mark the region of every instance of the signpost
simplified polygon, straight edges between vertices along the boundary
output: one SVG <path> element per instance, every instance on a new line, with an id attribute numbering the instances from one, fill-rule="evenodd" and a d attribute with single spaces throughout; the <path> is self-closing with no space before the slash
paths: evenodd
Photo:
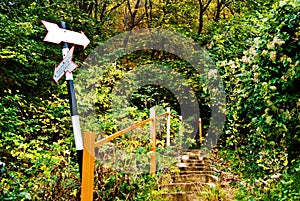
<path id="1" fill-rule="evenodd" d="M 78 113 L 76 100 L 72 72 L 77 66 L 72 60 L 74 49 L 74 45 L 69 51 L 68 43 L 72 43 L 77 45 L 81 45 L 84 49 L 89 43 L 89 39 L 85 36 L 83 32 L 80 33 L 68 30 L 66 30 L 65 22 L 60 22 L 59 25 L 53 23 L 42 21 L 45 27 L 48 31 L 47 35 L 45 36 L 44 41 L 50 42 L 58 44 L 64 41 L 62 51 L 63 59 L 59 65 L 55 68 L 53 78 L 56 83 L 57 83 L 63 75 L 66 75 L 67 84 L 69 97 L 71 116 L 72 116 L 72 123 L 76 149 L 77 151 L 78 161 L 80 174 L 80 178 L 82 178 L 82 168 L 83 146 L 83 142 Z"/>
<path id="2" fill-rule="evenodd" d="M 44 41 L 50 42 L 58 44 L 62 42 L 70 43 L 75 44 L 82 46 L 83 46 L 84 50 L 90 41 L 85 35 L 82 31 L 80 33 L 68 30 L 65 29 L 60 27 L 56 24 L 45 21 L 42 20 L 42 22 L 47 30 L 48 30 L 48 32 L 44 39 Z"/>
<path id="3" fill-rule="evenodd" d="M 54 72 L 53 79 L 57 84 L 59 80 L 60 80 L 62 76 L 66 74 L 67 72 L 71 73 L 72 72 L 77 68 L 77 64 L 75 64 L 72 60 L 72 58 L 74 50 L 74 45 L 68 52 L 67 54 L 60 64 L 56 67 L 55 68 Z"/>

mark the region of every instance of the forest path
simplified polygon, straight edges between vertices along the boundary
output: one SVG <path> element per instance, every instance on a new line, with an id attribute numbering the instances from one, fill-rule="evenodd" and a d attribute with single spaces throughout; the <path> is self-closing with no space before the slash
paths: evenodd
<path id="1" fill-rule="evenodd" d="M 179 172 L 166 174 L 161 177 L 159 189 L 165 191 L 161 196 L 167 200 L 174 201 L 197 201 L 201 200 L 199 194 L 203 188 L 203 187 L 208 186 L 213 187 L 219 182 L 219 178 L 216 175 L 216 170 L 209 159 L 202 154 L 200 150 L 195 149 L 191 150 L 188 150 L 181 155 L 178 159 L 176 166 L 179 170 Z"/>

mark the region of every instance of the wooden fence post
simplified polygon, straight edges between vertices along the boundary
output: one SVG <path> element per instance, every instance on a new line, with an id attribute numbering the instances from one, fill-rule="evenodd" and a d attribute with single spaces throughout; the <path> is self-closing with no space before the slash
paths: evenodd
<path id="1" fill-rule="evenodd" d="M 150 174 L 155 174 L 156 172 L 156 114 L 155 107 L 151 107 L 153 108 L 150 108 L 150 119 L 151 117 L 150 126 L 150 134 L 151 146 L 152 146 L 150 150 L 152 151 L 152 154 L 150 160 Z"/>
<path id="2" fill-rule="evenodd" d="M 94 175 L 94 162 L 95 158 L 94 154 L 95 142 L 95 133 L 91 132 L 85 132 L 84 135 L 84 140 L 83 159 L 82 174 L 81 193 L 81 201 L 93 201 L 93 195 Z"/>
<path id="3" fill-rule="evenodd" d="M 203 119 L 199 118 L 199 135 L 200 143 L 201 145 L 203 140 L 202 139 L 203 134 L 202 131 L 202 120 Z"/>
<path id="4" fill-rule="evenodd" d="M 179 116 L 179 126 L 178 135 L 179 139 L 178 137 L 179 142 L 179 146 L 176 147 L 180 148 L 178 149 L 182 151 L 183 137 L 184 131 L 183 133 L 184 129 L 183 116 Z"/>
<path id="5" fill-rule="evenodd" d="M 170 115 L 171 117 L 170 111 L 170 107 L 167 108 L 167 114 L 168 112 L 167 117 L 167 146 L 170 146 Z"/>

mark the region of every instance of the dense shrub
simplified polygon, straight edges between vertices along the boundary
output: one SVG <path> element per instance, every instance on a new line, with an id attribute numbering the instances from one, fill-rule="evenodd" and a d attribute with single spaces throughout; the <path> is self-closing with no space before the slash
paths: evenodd
<path id="1" fill-rule="evenodd" d="M 11 94 L 11 91 L 6 91 L 7 95 L 0 98 L 0 128 L 1 132 L 0 157 L 2 168 L 0 179 L 0 198 L 6 200 L 53 199 L 61 196 L 61 200 L 70 200 L 71 196 L 76 197 L 79 185 L 78 176 L 78 167 L 74 162 L 74 150 L 71 148 L 74 147 L 73 137 L 71 134 L 71 129 L 67 101 L 58 98 L 54 95 L 47 100 L 36 99 L 35 104 L 26 101 L 23 95 L 17 94 Z"/>
<path id="2" fill-rule="evenodd" d="M 299 39 L 298 41 L 300 16 L 299 15 L 299 7 L 294 4 L 288 3 L 283 3 L 279 4 L 275 4 L 271 14 L 264 19 L 265 23 L 261 28 L 261 34 L 255 38 L 250 49 L 244 52 L 244 57 L 218 63 L 219 68 L 225 71 L 223 76 L 226 86 L 228 97 L 228 119 L 225 131 L 226 143 L 226 148 L 231 148 L 235 149 L 238 155 L 243 158 L 242 162 L 246 165 L 242 167 L 250 173 L 257 173 L 262 172 L 269 174 L 282 171 L 296 155 L 293 155 L 299 146 L 299 104 L 300 92 L 297 86 L 300 80 L 299 63 L 299 54 L 297 50 L 299 46 Z"/>
<path id="3" fill-rule="evenodd" d="M 295 183 L 299 178 L 299 149 L 300 143 L 299 134 L 299 120 L 300 92 L 298 86 L 300 82 L 299 59 L 299 43 L 300 13 L 298 1 L 281 1 L 274 4 L 271 10 L 267 13 L 259 15 L 260 23 L 253 25 L 258 30 L 249 45 L 248 50 L 244 51 L 242 57 L 234 57 L 217 63 L 226 86 L 228 103 L 227 108 L 227 121 L 222 139 L 221 154 L 228 164 L 226 171 L 234 172 L 242 177 L 246 182 L 242 182 L 236 195 L 236 199 L 241 200 L 299 200 L 299 186 Z M 227 49 L 230 55 L 231 49 Z"/>

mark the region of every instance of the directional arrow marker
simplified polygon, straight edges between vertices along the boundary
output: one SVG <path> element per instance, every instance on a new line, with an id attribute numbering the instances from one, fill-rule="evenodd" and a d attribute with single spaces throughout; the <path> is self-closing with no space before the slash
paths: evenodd
<path id="1" fill-rule="evenodd" d="M 74 50 L 74 45 L 68 52 L 67 54 L 60 64 L 56 67 L 55 68 L 53 78 L 53 80 L 57 83 L 66 72 L 73 72 L 78 66 L 77 64 L 72 61 L 72 58 Z"/>
<path id="2" fill-rule="evenodd" d="M 57 24 L 48 22 L 43 20 L 41 21 L 45 27 L 48 31 L 47 35 L 45 36 L 44 41 L 50 42 L 58 44 L 61 42 L 65 42 L 83 46 L 83 48 L 87 48 L 86 47 L 90 42 L 90 41 L 82 31 L 80 33 L 64 29 L 60 28 Z"/>

